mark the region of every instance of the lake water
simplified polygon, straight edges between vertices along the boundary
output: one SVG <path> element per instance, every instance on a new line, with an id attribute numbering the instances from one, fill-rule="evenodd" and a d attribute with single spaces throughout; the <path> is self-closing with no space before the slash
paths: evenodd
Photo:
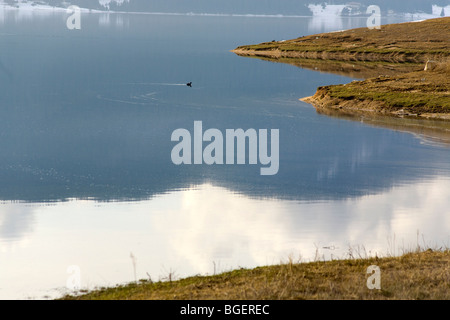
<path id="1" fill-rule="evenodd" d="M 304 261 L 364 255 L 400 254 L 419 245 L 450 246 L 450 149 L 418 135 L 320 115 L 313 107 L 297 99 L 313 94 L 318 86 L 353 81 L 347 77 L 310 71 L 283 64 L 239 57 L 229 51 L 239 45 L 295 38 L 303 35 L 366 26 L 365 19 L 317 19 L 302 17 L 249 17 L 178 15 L 82 14 L 82 30 L 67 30 L 65 13 L 26 13 L 7 11 L 0 14 L 0 299 L 40 299 L 57 297 L 72 288 L 69 284 L 75 278 L 84 290 L 150 278 L 154 280 L 222 272 L 241 267 L 252 267 L 287 261 L 290 257 Z M 204 129 L 280 129 L 279 173 L 271 176 L 260 176 L 260 165 L 174 165 L 171 160 L 172 132 L 181 127 L 193 132 L 194 121 L 202 121 Z M 184 84 L 193 81 L 192 89 Z"/>

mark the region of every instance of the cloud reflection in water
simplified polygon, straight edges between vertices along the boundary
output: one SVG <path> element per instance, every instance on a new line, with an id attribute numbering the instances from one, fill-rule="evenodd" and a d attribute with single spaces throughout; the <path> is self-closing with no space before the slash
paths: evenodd
<path id="1" fill-rule="evenodd" d="M 147 201 L 101 203 L 93 201 L 76 200 L 48 205 L 33 205 L 17 203 L 2 204 L 0 214 L 1 298 L 11 298 L 15 291 L 32 295 L 38 289 L 64 287 L 67 277 L 66 270 L 69 265 L 79 265 L 82 271 L 82 285 L 92 288 L 98 285 L 112 285 L 133 280 L 130 252 L 137 257 L 137 278 L 148 278 L 147 271 L 154 280 L 165 277 L 171 269 L 179 276 L 227 271 L 233 268 L 272 264 L 287 260 L 289 256 L 300 257 L 305 261 L 314 259 L 318 248 L 321 258 L 344 258 L 351 246 L 364 246 L 367 253 L 382 255 L 399 254 L 404 250 L 415 248 L 417 244 L 437 247 L 449 245 L 450 215 L 450 179 L 436 179 L 393 188 L 382 193 L 345 200 L 310 202 L 255 199 L 207 184 L 197 188 L 169 193 Z"/>

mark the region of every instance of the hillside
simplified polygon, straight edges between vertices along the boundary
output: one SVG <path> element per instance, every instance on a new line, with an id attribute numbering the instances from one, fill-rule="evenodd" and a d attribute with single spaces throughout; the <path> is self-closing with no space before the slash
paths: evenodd
<path id="1" fill-rule="evenodd" d="M 240 46 L 232 51 L 238 55 L 264 57 L 273 59 L 288 58 L 319 59 L 326 60 L 380 62 L 399 63 L 407 62 L 414 63 L 425 63 L 428 59 L 439 60 L 450 57 L 450 17 L 446 17 L 418 22 L 385 25 L 378 29 L 360 28 L 337 32 L 312 35 L 285 41 L 275 41 L 252 45 Z"/>
<path id="2" fill-rule="evenodd" d="M 232 51 L 241 56 L 254 57 L 276 62 L 283 62 L 305 68 L 363 77 L 366 81 L 357 81 L 347 84 L 320 87 L 313 96 L 301 100 L 313 104 L 318 110 L 329 109 L 345 112 L 361 112 L 396 116 L 440 119 L 449 120 L 450 114 L 450 18 L 446 17 L 419 22 L 385 25 L 378 29 L 361 28 L 332 33 L 318 34 L 280 42 L 268 42 L 255 45 L 241 46 Z"/>
<path id="3" fill-rule="evenodd" d="M 306 300 L 345 299 L 384 300 L 425 299 L 429 300 L 450 299 L 450 294 L 448 281 L 450 256 L 449 251 L 430 251 L 408 253 L 399 257 L 394 257 L 321 261 L 306 263 L 289 263 L 252 269 L 241 269 L 212 276 L 197 276 L 175 281 L 153 282 L 145 280 L 138 284 L 134 283 L 126 285 L 96 290 L 77 296 L 64 296 L 65 300 L 228 300 Z M 370 290 L 367 285 L 367 268 L 373 264 L 381 269 L 380 289 Z"/>

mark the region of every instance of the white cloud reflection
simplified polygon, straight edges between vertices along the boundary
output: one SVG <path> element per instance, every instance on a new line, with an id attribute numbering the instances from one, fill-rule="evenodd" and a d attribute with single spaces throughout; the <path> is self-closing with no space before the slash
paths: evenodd
<path id="1" fill-rule="evenodd" d="M 417 239 L 417 229 L 425 238 L 426 244 L 432 246 L 449 245 L 450 229 L 450 180 L 437 178 L 429 181 L 396 187 L 379 194 L 338 201 L 316 202 L 283 201 L 249 198 L 212 185 L 203 185 L 198 188 L 170 193 L 145 201 L 126 203 L 101 203 L 77 200 L 49 205 L 32 205 L 20 203 L 8 203 L 0 205 L 0 299 L 38 297 L 53 288 L 63 287 L 67 278 L 66 270 L 69 265 L 79 265 L 82 271 L 82 285 L 89 288 L 134 280 L 130 252 L 137 258 L 137 273 L 139 278 L 147 278 L 147 272 L 156 280 L 167 275 L 172 270 L 179 276 L 214 273 L 214 263 L 217 271 L 226 271 L 233 268 L 272 264 L 285 260 L 291 255 L 308 260 L 315 258 L 316 249 L 327 258 L 345 256 L 349 247 L 361 245 L 373 254 L 401 253 L 402 249 L 415 248 Z M 335 250 L 324 249 L 333 246 Z"/>

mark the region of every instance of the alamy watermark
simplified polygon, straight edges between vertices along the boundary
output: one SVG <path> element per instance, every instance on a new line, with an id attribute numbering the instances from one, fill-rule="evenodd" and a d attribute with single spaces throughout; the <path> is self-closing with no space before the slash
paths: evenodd
<path id="1" fill-rule="evenodd" d="M 380 290 L 381 288 L 381 271 L 379 267 L 375 265 L 372 265 L 367 268 L 366 273 L 370 275 L 367 280 L 366 286 L 367 285 L 368 290 L 373 290 L 375 289 Z"/>
<path id="2" fill-rule="evenodd" d="M 71 15 L 67 18 L 66 25 L 69 30 L 81 30 L 81 8 L 76 5 L 70 5 L 66 11 Z M 367 27 L 370 29 L 381 29 L 381 10 L 379 6 L 375 5 L 371 5 L 366 9 L 366 14 L 370 14 L 370 16 L 367 20 Z"/>
<path id="3" fill-rule="evenodd" d="M 179 143 L 174 146 L 171 153 L 171 160 L 176 165 L 189 165 L 193 164 L 222 165 L 247 164 L 247 157 L 249 165 L 255 165 L 259 164 L 266 167 L 260 168 L 260 175 L 277 175 L 279 168 L 279 129 L 270 129 L 270 155 L 269 152 L 268 129 L 249 129 L 245 131 L 242 129 L 226 129 L 224 135 L 219 129 L 211 128 L 203 132 L 203 125 L 202 121 L 194 121 L 193 138 L 190 131 L 182 128 L 174 130 L 171 136 L 171 141 Z M 248 148 L 248 158 L 246 151 Z M 203 143 L 207 143 L 205 147 Z"/>
<path id="4" fill-rule="evenodd" d="M 66 282 L 66 288 L 72 291 L 77 291 L 81 289 L 81 270 L 79 266 L 75 265 L 72 265 L 67 268 L 67 272 L 69 275 Z"/>
<path id="5" fill-rule="evenodd" d="M 81 8 L 75 5 L 72 5 L 67 8 L 67 13 L 71 15 L 67 18 L 66 25 L 69 30 L 80 30 L 81 28 Z"/>
<path id="6" fill-rule="evenodd" d="M 372 15 L 368 18 L 367 23 L 367 27 L 370 29 L 381 29 L 381 10 L 379 6 L 375 5 L 370 5 L 367 9 L 366 13 Z"/>

